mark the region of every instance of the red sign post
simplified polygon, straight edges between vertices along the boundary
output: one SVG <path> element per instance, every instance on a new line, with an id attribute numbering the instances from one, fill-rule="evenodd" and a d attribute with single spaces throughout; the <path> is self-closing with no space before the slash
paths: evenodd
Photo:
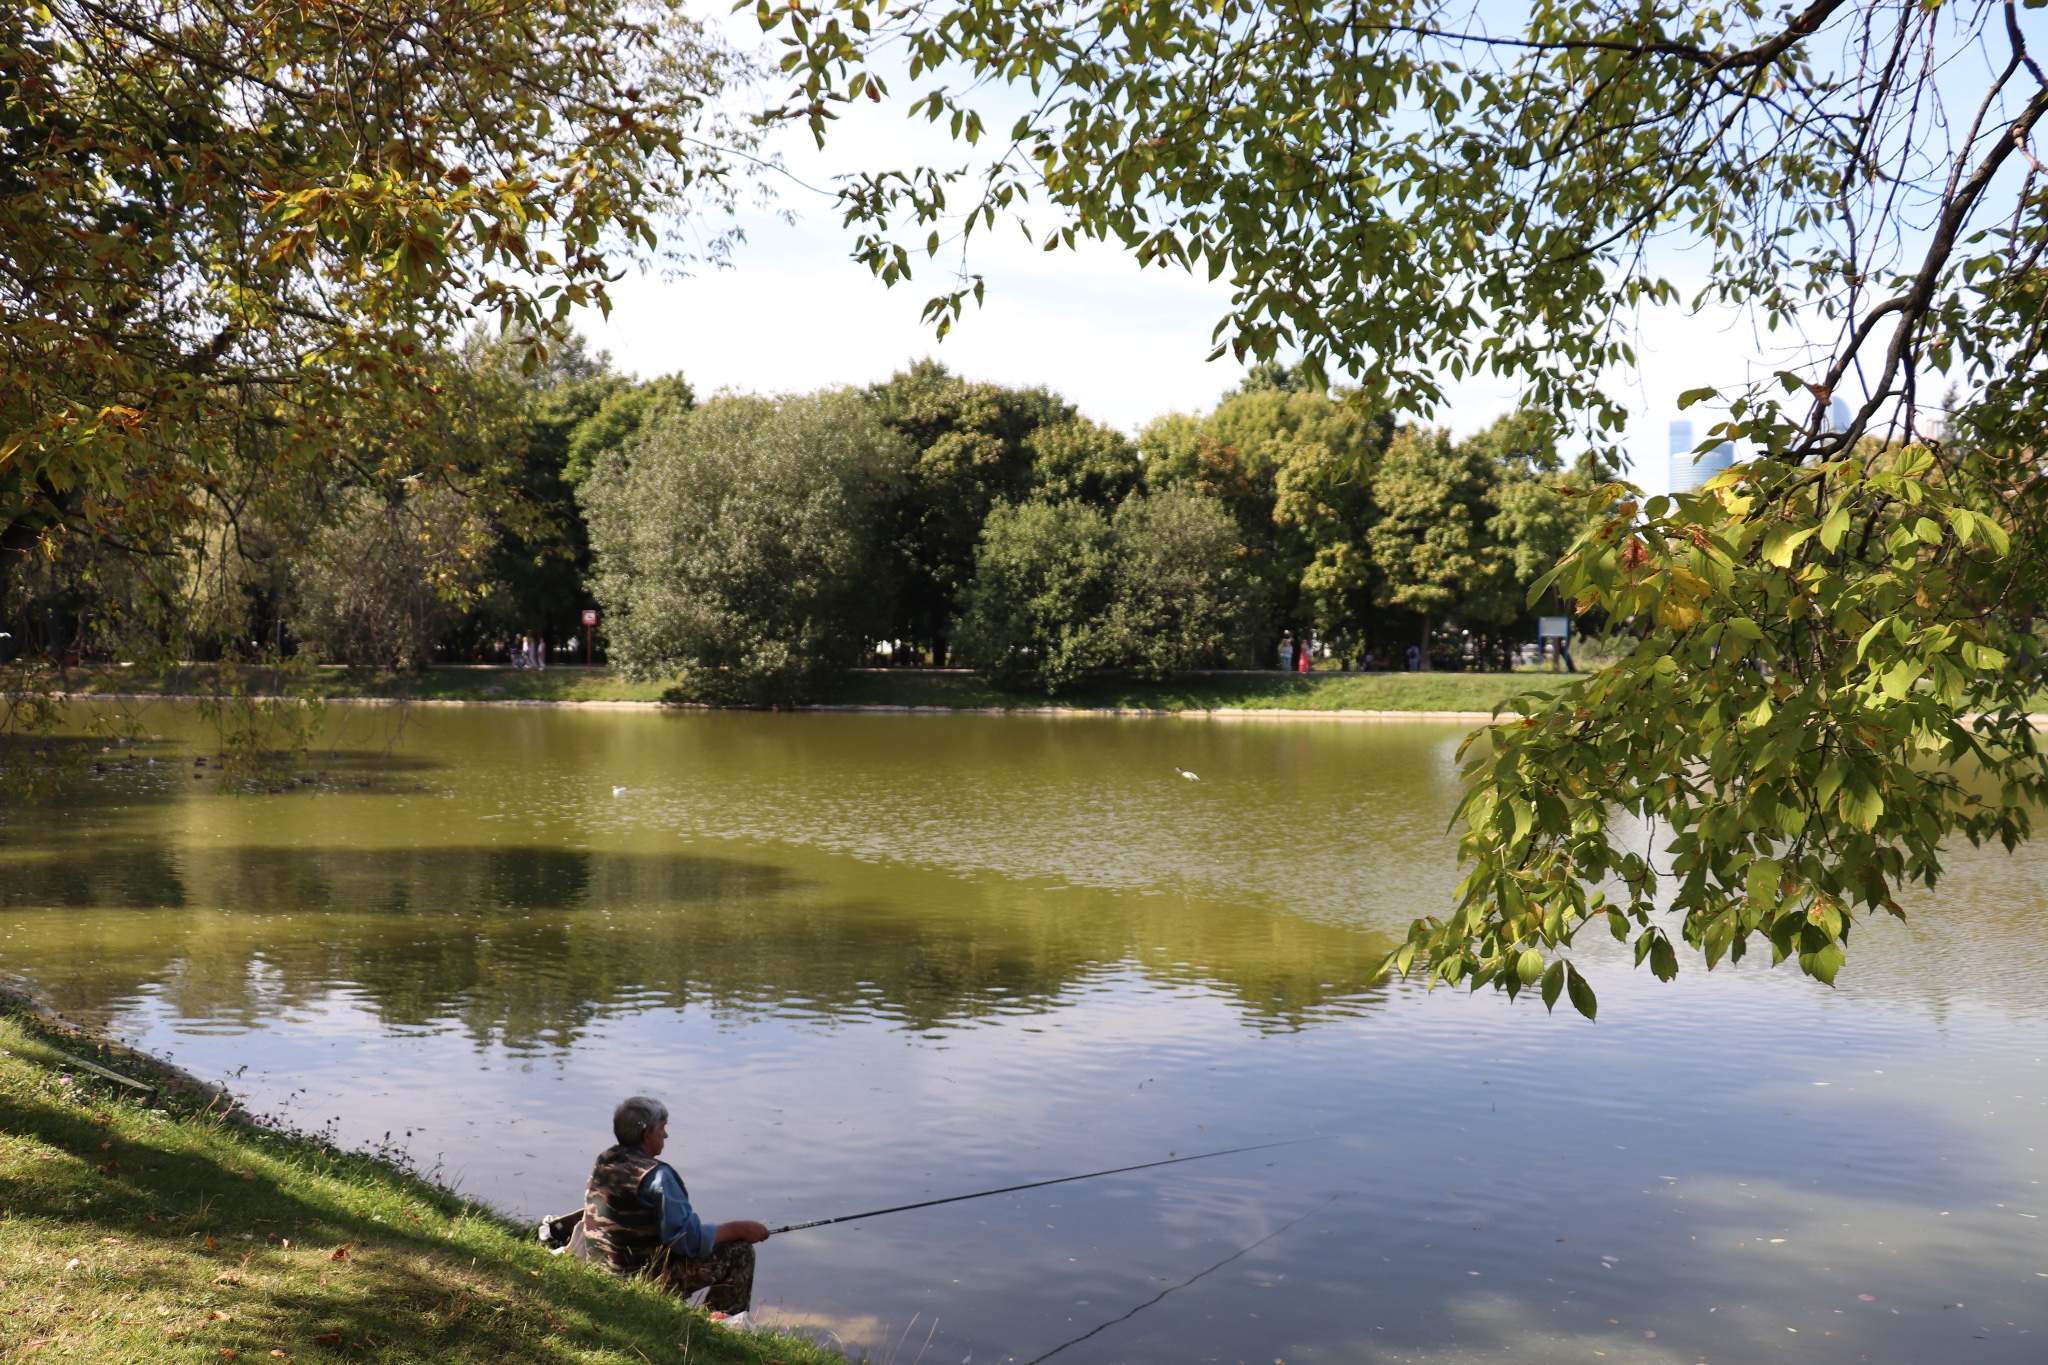
<path id="1" fill-rule="evenodd" d="M 585 630 L 586 640 L 586 668 L 591 667 L 593 658 L 592 647 L 592 630 L 598 619 L 598 612 L 594 609 L 584 609 L 582 613 L 582 622 Z"/>

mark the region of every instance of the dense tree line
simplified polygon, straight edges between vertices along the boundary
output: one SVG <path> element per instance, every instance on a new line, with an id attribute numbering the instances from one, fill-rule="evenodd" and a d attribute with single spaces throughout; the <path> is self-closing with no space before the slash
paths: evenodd
<path id="1" fill-rule="evenodd" d="M 1186 669 L 1270 665 L 1285 638 L 1364 666 L 1430 665 L 1432 654 L 1457 666 L 1506 664 L 1511 645 L 1530 636 L 1528 589 L 1596 510 L 1568 490 L 1603 483 L 1610 473 L 1590 458 L 1567 471 L 1549 421 L 1519 412 L 1461 443 L 1442 431 L 1398 425 L 1351 395 L 1311 388 L 1275 365 L 1262 367 L 1207 415 L 1168 415 L 1132 441 L 1083 417 L 1052 393 L 968 382 L 927 360 L 874 387 L 779 398 L 729 397 L 668 409 L 635 438 L 607 444 L 578 489 L 593 556 L 590 589 L 604 611 L 613 659 L 639 674 L 682 676 L 686 694 L 717 700 L 785 701 L 818 694 L 841 669 L 875 659 L 968 665 L 1009 686 L 1057 693 L 1093 669 L 1128 669 L 1149 677 Z"/>
<path id="2" fill-rule="evenodd" d="M 776 397 L 721 395 L 701 404 L 680 375 L 638 382 L 573 336 L 536 368 L 519 365 L 521 346 L 475 340 L 442 362 L 462 417 L 433 430 L 370 439 L 286 535 L 243 525 L 239 575 L 206 639 L 247 639 L 251 650 L 385 668 L 506 659 L 521 636 L 574 649 L 584 608 L 597 605 L 609 658 L 640 674 L 679 677 L 687 694 L 723 701 L 787 702 L 822 694 L 845 668 L 877 661 L 970 666 L 1011 687 L 1057 693 L 1094 669 L 1127 669 L 1150 677 L 1184 669 L 1273 666 L 1285 641 L 1356 667 L 1499 666 L 1530 632 L 1527 587 L 1563 550 L 1588 514 L 1566 487 L 1597 485 L 1608 472 L 1587 460 L 1567 471 L 1543 416 L 1518 412 L 1464 442 L 1378 414 L 1355 395 L 1314 388 L 1276 365 L 1262 366 L 1207 414 L 1167 414 L 1130 440 L 1047 391 L 971 382 L 925 360 L 872 387 Z M 63 568 L 10 582 L 14 642 L 45 653 L 103 657 L 124 647 L 102 625 L 139 617 L 101 607 L 136 586 L 111 563 L 75 556 Z"/>

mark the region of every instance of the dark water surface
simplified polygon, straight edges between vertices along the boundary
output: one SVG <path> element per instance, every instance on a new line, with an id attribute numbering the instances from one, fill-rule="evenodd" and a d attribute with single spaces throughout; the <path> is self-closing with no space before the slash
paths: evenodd
<path id="1" fill-rule="evenodd" d="M 720 715 L 421 708 L 393 735 L 391 711 L 334 708 L 334 742 L 283 795 L 236 796 L 193 774 L 189 724 L 167 711 L 145 718 L 165 739 L 121 750 L 57 805 L 0 809 L 0 964 L 73 1012 L 236 1087 L 252 1108 L 365 1145 L 387 1133 L 464 1190 L 526 1215 L 572 1208 L 618 1097 L 648 1091 L 675 1110 L 671 1152 L 707 1215 L 791 1221 L 1196 1151 L 1317 1135 L 1305 1144 L 783 1236 L 763 1247 L 758 1297 L 771 1316 L 829 1331 L 879 1362 L 1034 1361 L 1192 1361 L 2044 1361 L 2048 1351 L 2048 850 L 1957 855 L 1955 873 L 1911 920 L 1866 929 L 1836 990 L 1755 966 L 1658 984 L 1596 947 L 1599 1024 L 1493 999 L 1364 984 L 1407 918 L 1443 906 L 1454 881 L 1455 727 L 970 716 Z"/>

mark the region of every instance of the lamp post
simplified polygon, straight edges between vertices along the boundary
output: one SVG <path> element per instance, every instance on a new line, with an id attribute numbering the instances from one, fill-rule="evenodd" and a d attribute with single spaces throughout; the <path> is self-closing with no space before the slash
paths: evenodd
<path id="1" fill-rule="evenodd" d="M 593 666 L 592 632 L 599 616 L 595 609 L 584 609 L 582 613 L 582 623 L 584 627 L 586 639 L 586 670 Z"/>

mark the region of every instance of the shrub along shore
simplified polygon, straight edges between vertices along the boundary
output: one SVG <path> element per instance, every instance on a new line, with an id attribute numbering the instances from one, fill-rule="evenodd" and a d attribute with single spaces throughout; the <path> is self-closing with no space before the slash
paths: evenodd
<path id="1" fill-rule="evenodd" d="M 966 670 L 868 669 L 852 671 L 814 710 L 837 707 L 1204 713 L 1489 713 L 1520 693 L 1555 688 L 1568 678 L 1557 673 L 1316 673 L 1298 676 L 1269 671 L 1189 673 L 1154 682 L 1116 674 L 1087 676 L 1056 699 L 1001 688 Z M 401 673 L 362 669 L 322 668 L 312 678 L 310 693 L 327 700 L 398 700 L 476 703 L 680 703 L 666 681 L 633 681 L 608 668 L 557 667 L 542 671 L 460 666 Z M 73 672 L 61 685 L 70 695 L 206 695 L 211 671 L 196 667 L 168 677 L 118 669 Z M 245 674 L 241 685 L 262 684 Z"/>
<path id="2" fill-rule="evenodd" d="M 148 1058 L 77 1033 L 10 1000 L 0 1015 L 0 1352 L 7 1356 L 148 1362 L 297 1361 L 609 1363 L 692 1360 L 707 1365 L 845 1365 L 844 1358 L 796 1335 L 732 1333 L 650 1285 L 622 1280 L 540 1248 L 529 1230 L 377 1156 L 342 1152 L 317 1139 L 268 1130 L 234 1107 L 232 1099 Z M 155 1088 L 144 1094 L 80 1066 L 80 1060 L 111 1068 Z"/>

